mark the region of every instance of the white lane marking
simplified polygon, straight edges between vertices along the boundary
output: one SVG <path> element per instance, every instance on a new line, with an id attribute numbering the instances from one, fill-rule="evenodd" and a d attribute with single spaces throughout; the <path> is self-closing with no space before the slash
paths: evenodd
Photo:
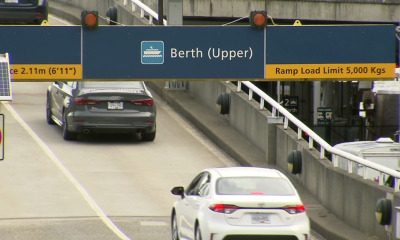
<path id="1" fill-rule="evenodd" d="M 240 166 L 237 162 L 229 156 L 217 146 L 201 132 L 192 124 L 186 119 L 180 115 L 171 107 L 160 97 L 155 93 L 152 94 L 156 96 L 158 101 L 157 104 L 169 115 L 182 127 L 198 141 L 212 153 L 223 163 L 227 166 Z"/>
<path id="2" fill-rule="evenodd" d="M 28 125 L 19 115 L 13 107 L 7 102 L 2 102 L 2 103 L 12 115 L 19 123 L 28 133 L 33 139 L 44 151 L 50 158 L 68 178 L 72 183 L 78 190 L 104 223 L 120 238 L 126 240 L 130 240 L 130 238 L 125 235 L 107 216 L 104 212 L 100 207 L 90 195 L 78 181 L 69 171 L 57 157 L 52 151 L 39 137 Z"/>
<path id="3" fill-rule="evenodd" d="M 53 19 L 62 23 L 66 25 L 71 25 L 69 26 L 75 25 L 67 21 L 57 17 L 53 15 L 49 14 L 49 18 L 53 18 Z M 50 25 L 52 25 L 51 22 Z"/>
<path id="4" fill-rule="evenodd" d="M 310 234 L 311 234 L 310 236 L 310 240 L 327 240 L 324 238 L 316 232 L 315 231 L 311 229 Z"/>

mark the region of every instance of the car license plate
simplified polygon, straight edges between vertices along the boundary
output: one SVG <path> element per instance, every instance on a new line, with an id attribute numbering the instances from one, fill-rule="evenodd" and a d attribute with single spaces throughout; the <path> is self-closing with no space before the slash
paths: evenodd
<path id="1" fill-rule="evenodd" d="M 17 3 L 17 5 L 19 0 L 5 0 L 5 3 Z"/>
<path id="2" fill-rule="evenodd" d="M 108 109 L 113 110 L 122 110 L 123 108 L 123 102 L 108 102 Z"/>
<path id="3" fill-rule="evenodd" d="M 252 224 L 271 224 L 271 215 L 269 214 L 252 214 L 251 218 Z"/>

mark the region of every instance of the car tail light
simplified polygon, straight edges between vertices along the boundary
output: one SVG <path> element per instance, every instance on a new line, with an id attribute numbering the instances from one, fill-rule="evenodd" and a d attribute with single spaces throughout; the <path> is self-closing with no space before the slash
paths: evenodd
<path id="1" fill-rule="evenodd" d="M 140 100 L 131 100 L 132 103 L 136 105 L 145 106 L 153 106 L 153 99 L 142 99 Z"/>
<path id="2" fill-rule="evenodd" d="M 263 193 L 261 192 L 252 192 L 249 194 L 254 195 L 263 195 Z"/>
<path id="3" fill-rule="evenodd" d="M 42 18 L 42 15 L 40 14 L 36 14 L 37 19 L 38 18 Z"/>
<path id="4" fill-rule="evenodd" d="M 214 204 L 209 207 L 211 211 L 222 213 L 228 214 L 232 213 L 238 209 L 240 209 L 236 206 L 232 205 L 216 204 Z"/>
<path id="5" fill-rule="evenodd" d="M 100 100 L 87 99 L 79 98 L 75 98 L 75 105 L 92 105 L 96 104 L 100 102 Z"/>
<path id="6" fill-rule="evenodd" d="M 302 205 L 299 205 L 295 206 L 290 206 L 284 207 L 284 210 L 291 214 L 295 214 L 304 212 L 305 210 L 304 206 Z"/>

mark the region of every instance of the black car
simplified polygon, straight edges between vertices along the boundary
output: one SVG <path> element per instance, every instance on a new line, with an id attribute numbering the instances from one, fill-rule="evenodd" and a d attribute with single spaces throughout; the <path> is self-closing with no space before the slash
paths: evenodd
<path id="1" fill-rule="evenodd" d="M 78 133 L 108 133 L 110 132 L 140 134 L 143 141 L 154 141 L 156 134 L 156 107 L 154 103 L 152 94 L 149 92 L 144 82 L 140 81 L 131 82 L 127 81 L 93 82 L 55 82 L 47 88 L 47 108 L 46 115 L 48 124 L 56 124 L 62 127 L 62 132 L 64 140 L 73 140 L 77 138 Z"/>
<path id="2" fill-rule="evenodd" d="M 28 24 L 32 23 L 40 25 L 44 20 L 48 21 L 48 8 L 49 10 L 48 0 L 0 0 L 0 22 L 3 23 L 28 23 Z"/>

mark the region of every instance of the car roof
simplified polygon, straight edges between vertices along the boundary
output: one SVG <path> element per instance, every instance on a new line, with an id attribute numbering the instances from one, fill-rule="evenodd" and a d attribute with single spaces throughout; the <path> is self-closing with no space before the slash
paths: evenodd
<path id="1" fill-rule="evenodd" d="M 283 174 L 278 171 L 279 170 L 269 168 L 249 167 L 223 167 L 219 168 L 215 168 L 211 169 L 217 172 L 223 177 L 268 177 L 281 178 L 285 178 Z"/>

